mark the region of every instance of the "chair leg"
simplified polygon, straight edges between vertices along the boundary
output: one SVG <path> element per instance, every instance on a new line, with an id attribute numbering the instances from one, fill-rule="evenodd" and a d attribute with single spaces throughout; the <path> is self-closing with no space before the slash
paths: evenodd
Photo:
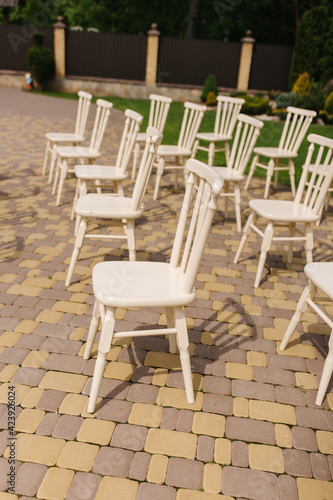
<path id="1" fill-rule="evenodd" d="M 59 165 L 60 169 L 60 173 L 58 187 L 57 197 L 56 201 L 56 205 L 59 206 L 60 204 L 60 200 L 62 193 L 64 182 L 65 179 L 67 175 L 68 165 L 67 160 L 65 160 Z"/>
<path id="2" fill-rule="evenodd" d="M 255 155 L 252 161 L 250 168 L 249 174 L 248 174 L 244 189 L 247 190 L 249 186 L 250 182 L 252 178 L 259 158 L 259 155 Z"/>
<path id="3" fill-rule="evenodd" d="M 72 278 L 75 266 L 76 263 L 79 255 L 80 250 L 82 246 L 86 231 L 87 225 L 87 220 L 84 218 L 82 218 L 80 224 L 76 237 L 76 238 L 69 268 L 65 284 L 67 288 L 70 285 Z"/>
<path id="4" fill-rule="evenodd" d="M 306 312 L 308 308 L 307 301 L 308 297 L 312 300 L 315 294 L 315 288 L 312 282 L 310 280 L 308 284 L 305 288 L 297 304 L 295 312 L 290 321 L 281 343 L 279 348 L 282 352 L 285 349 L 288 343 L 296 328 L 299 323 L 304 312 Z"/>
<path id="5" fill-rule="evenodd" d="M 268 163 L 267 174 L 265 187 L 264 196 L 265 199 L 268 198 L 271 180 L 274 170 L 274 166 L 275 164 L 273 159 L 270 159 Z"/>
<path id="6" fill-rule="evenodd" d="M 306 238 L 305 242 L 306 262 L 310 264 L 313 260 L 313 250 L 314 246 L 313 237 L 313 233 L 312 229 L 311 224 L 306 224 L 305 227 L 305 234 Z"/>
<path id="7" fill-rule="evenodd" d="M 237 231 L 240 232 L 241 232 L 241 209 L 240 202 L 241 204 L 240 190 L 238 184 L 235 184 L 234 187 L 234 195 L 235 211 L 236 219 Z"/>
<path id="8" fill-rule="evenodd" d="M 166 307 L 165 310 L 167 323 L 167 327 L 170 328 L 175 328 L 175 321 L 174 317 L 173 310 L 172 308 Z M 175 354 L 177 351 L 177 349 L 176 334 L 170 334 L 166 337 L 168 337 L 169 343 L 169 352 Z"/>
<path id="9" fill-rule="evenodd" d="M 290 264 L 292 263 L 293 253 L 293 246 L 294 240 L 290 239 L 292 240 L 289 240 L 288 250 L 288 254 L 287 259 L 288 264 Z M 289 237 L 292 238 L 295 236 L 296 228 L 296 227 L 295 223 L 291 223 L 289 227 Z"/>
<path id="10" fill-rule="evenodd" d="M 115 318 L 115 312 L 113 308 L 107 308 L 107 309 L 102 327 L 98 350 L 98 355 L 95 366 L 92 383 L 87 412 L 92 413 L 96 410 L 95 409 L 97 398 L 104 371 L 106 362 L 106 356 L 110 349 L 114 332 Z"/>
<path id="11" fill-rule="evenodd" d="M 224 199 L 224 206 L 225 218 L 227 219 L 229 216 L 229 191 L 230 185 L 228 181 L 225 181 L 224 183 L 223 190 L 225 194 Z"/>
<path id="12" fill-rule="evenodd" d="M 264 233 L 259 260 L 258 265 L 257 272 L 254 285 L 254 288 L 257 288 L 259 286 L 262 273 L 266 259 L 267 253 L 269 251 L 271 244 L 273 236 L 274 230 L 273 224 L 272 222 L 268 222 Z"/>
<path id="13" fill-rule="evenodd" d="M 89 359 L 90 357 L 92 347 L 97 333 L 101 315 L 100 312 L 100 305 L 96 299 L 94 305 L 93 313 L 89 329 L 88 334 L 87 340 L 84 353 L 84 359 Z"/>
<path id="14" fill-rule="evenodd" d="M 317 406 L 321 406 L 323 400 L 329 383 L 331 377 L 333 372 L 333 329 L 330 334 L 329 345 L 329 351 L 327 357 L 325 361 L 323 370 L 316 399 L 315 403 Z"/>
<path id="15" fill-rule="evenodd" d="M 245 225 L 243 235 L 241 240 L 233 262 L 233 263 L 237 264 L 241 253 L 245 245 L 249 235 L 251 231 L 251 224 L 254 222 L 255 218 L 255 212 L 250 212 L 249 216 Z"/>
<path id="16" fill-rule="evenodd" d="M 191 158 L 195 158 L 199 144 L 199 140 L 196 140 L 194 144 L 191 156 Z"/>
<path id="17" fill-rule="evenodd" d="M 52 194 L 55 195 L 56 193 L 59 179 L 60 171 L 60 159 L 57 155 L 57 159 L 56 162 L 54 166 L 55 170 L 55 174 L 52 189 Z M 51 175 L 52 163 L 52 162 L 51 161 L 50 173 Z M 52 178 L 51 181 L 49 176 L 49 182 L 51 182 L 52 182 Z"/>
<path id="18" fill-rule="evenodd" d="M 44 158 L 43 166 L 42 171 L 42 175 L 45 175 L 46 173 L 47 167 L 49 160 L 49 153 L 51 142 L 49 141 L 47 141 Z"/>
<path id="19" fill-rule="evenodd" d="M 230 148 L 229 143 L 227 140 L 225 143 L 225 153 L 226 165 L 228 165 L 230 156 Z"/>
<path id="20" fill-rule="evenodd" d="M 134 180 L 136 175 L 136 171 L 137 165 L 139 159 L 140 153 L 140 145 L 137 141 L 136 143 L 133 152 L 133 156 L 132 171 L 131 176 L 132 180 Z"/>
<path id="21" fill-rule="evenodd" d="M 215 144 L 216 143 L 212 142 L 209 144 L 208 155 L 208 164 L 209 166 L 213 166 L 214 165 L 215 155 Z"/>
<path id="22" fill-rule="evenodd" d="M 135 232 L 135 228 L 134 221 L 132 220 L 127 220 L 126 223 L 125 228 L 127 237 L 129 256 L 129 260 L 131 261 L 135 261 L 136 259 L 136 251 Z"/>
<path id="23" fill-rule="evenodd" d="M 164 170 L 164 161 L 162 158 L 158 161 L 157 165 L 156 180 L 153 199 L 156 200 L 158 195 L 159 188 L 161 180 Z"/>
<path id="24" fill-rule="evenodd" d="M 290 177 L 291 189 L 293 197 L 295 197 L 296 193 L 295 180 L 295 169 L 294 162 L 291 160 L 289 160 L 289 169 Z"/>
<path id="25" fill-rule="evenodd" d="M 194 404 L 194 397 L 190 358 L 188 349 L 189 345 L 188 335 L 186 323 L 186 319 L 182 308 L 178 307 L 174 308 L 175 324 L 177 332 L 177 340 L 180 354 L 180 358 L 182 369 L 187 400 L 189 404 Z"/>

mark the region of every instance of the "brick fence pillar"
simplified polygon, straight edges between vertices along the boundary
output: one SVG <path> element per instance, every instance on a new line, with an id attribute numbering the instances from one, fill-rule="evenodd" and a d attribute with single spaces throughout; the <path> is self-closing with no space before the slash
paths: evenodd
<path id="1" fill-rule="evenodd" d="M 241 40 L 242 44 L 240 60 L 238 75 L 237 90 L 242 91 L 247 91 L 249 82 L 251 66 L 252 61 L 253 47 L 255 40 L 252 36 L 252 31 L 248 30 L 245 37 Z"/>
<path id="2" fill-rule="evenodd" d="M 148 31 L 147 49 L 146 60 L 146 70 L 145 79 L 146 85 L 156 85 L 157 73 L 158 54 L 159 44 L 159 39 L 160 33 L 157 29 L 157 24 L 153 23 L 150 31 Z"/>
<path id="3" fill-rule="evenodd" d="M 63 17 L 59 16 L 56 23 L 53 25 L 54 29 L 54 46 L 55 68 L 55 73 L 56 77 L 65 78 L 65 62 L 66 58 L 65 35 L 65 30 L 66 26 L 63 22 Z"/>

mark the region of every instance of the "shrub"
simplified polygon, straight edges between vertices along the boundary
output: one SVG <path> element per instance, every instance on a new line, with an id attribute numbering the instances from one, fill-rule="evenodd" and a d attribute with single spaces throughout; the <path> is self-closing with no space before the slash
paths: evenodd
<path id="1" fill-rule="evenodd" d="M 326 98 L 324 106 L 324 111 L 329 115 L 333 115 L 333 91 L 331 91 L 327 98 Z"/>
<path id="2" fill-rule="evenodd" d="M 276 104 L 277 108 L 282 109 L 284 109 L 290 106 L 294 105 L 297 94 L 294 92 L 291 92 L 287 93 L 281 93 L 277 96 L 276 100 Z"/>
<path id="3" fill-rule="evenodd" d="M 300 95 L 301 94 L 296 94 L 295 102 L 295 106 L 300 108 L 313 110 L 319 113 L 319 111 L 323 109 L 325 101 L 325 97 L 320 84 L 311 82 L 309 90 L 306 94 Z"/>
<path id="4" fill-rule="evenodd" d="M 325 124 L 330 125 L 332 125 L 333 123 L 333 114 L 329 114 L 324 110 L 323 110 L 319 112 L 319 118 L 321 118 Z"/>
<path id="5" fill-rule="evenodd" d="M 272 90 L 268 92 L 268 96 L 271 101 L 276 100 L 276 99 L 280 93 L 280 91 L 278 91 Z"/>
<path id="6" fill-rule="evenodd" d="M 206 99 L 206 105 L 209 106 L 214 106 L 218 103 L 217 102 L 216 96 L 214 92 L 209 92 Z"/>
<path id="7" fill-rule="evenodd" d="M 203 90 L 201 96 L 201 101 L 206 103 L 209 92 L 213 92 L 215 96 L 215 98 L 218 94 L 218 86 L 217 81 L 215 75 L 211 74 L 209 74 L 205 81 Z"/>
<path id="8" fill-rule="evenodd" d="M 292 92 L 296 92 L 301 95 L 303 95 L 307 93 L 309 89 L 310 85 L 310 81 L 309 74 L 306 72 L 302 73 L 304 74 L 299 75 L 299 76 L 293 86 L 292 91 Z"/>
<path id="9" fill-rule="evenodd" d="M 256 115 L 265 114 L 267 111 L 269 107 L 269 103 L 268 99 L 262 97 L 254 96 L 254 97 L 246 95 L 242 95 L 242 96 L 245 100 L 244 104 L 242 106 L 242 113 L 250 115 Z"/>
<path id="10" fill-rule="evenodd" d="M 34 46 L 28 49 L 27 54 L 27 62 L 29 70 L 33 78 L 37 83 L 42 91 L 54 75 L 55 64 L 54 63 L 54 57 L 52 52 L 49 48 L 42 46 L 45 34 L 37 32 L 33 34 Z"/>

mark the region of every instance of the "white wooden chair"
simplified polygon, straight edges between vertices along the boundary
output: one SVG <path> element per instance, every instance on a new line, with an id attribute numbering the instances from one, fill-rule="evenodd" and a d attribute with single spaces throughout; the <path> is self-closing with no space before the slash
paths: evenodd
<path id="1" fill-rule="evenodd" d="M 123 188 L 122 183 L 129 177 L 128 167 L 143 119 L 142 115 L 132 110 L 128 109 L 124 111 L 125 119 L 125 123 L 118 151 L 116 162 L 115 166 L 92 164 L 94 165 L 84 164 L 79 164 L 74 166 L 74 172 L 77 179 L 77 185 L 73 203 L 72 220 L 75 214 L 75 206 L 78 198 L 88 192 L 88 184 L 93 183 L 100 193 L 103 187 L 109 188 L 113 186 L 114 192 L 123 196 Z"/>
<path id="2" fill-rule="evenodd" d="M 148 120 L 148 125 L 155 128 L 163 134 L 164 129 L 166 121 L 172 100 L 172 98 L 154 94 L 150 94 L 149 98 L 151 102 L 150 105 L 150 110 Z M 135 177 L 136 169 L 140 154 L 140 146 L 144 144 L 147 137 L 145 132 L 140 132 L 137 137 L 136 142 L 133 153 L 132 175 L 132 179 L 136 178 Z"/>
<path id="3" fill-rule="evenodd" d="M 156 165 L 157 169 L 156 176 L 156 180 L 154 192 L 154 200 L 157 199 L 161 179 L 165 170 L 175 170 L 175 187 L 177 187 L 177 174 L 180 169 L 186 176 L 185 167 L 185 162 L 192 154 L 195 138 L 206 110 L 206 106 L 201 105 L 189 102 L 184 102 L 184 113 L 177 145 L 165 145 L 163 144 L 158 148 L 156 160 Z"/>
<path id="4" fill-rule="evenodd" d="M 150 126 L 147 130 L 147 138 L 137 177 L 131 197 L 101 193 L 102 194 L 89 193 L 80 197 L 75 206 L 75 212 L 78 222 L 78 227 L 76 238 L 66 281 L 66 286 L 70 285 L 76 262 L 78 258 L 81 247 L 85 238 L 106 240 L 117 239 L 123 239 L 127 240 L 129 255 L 129 259 L 134 261 L 136 258 L 136 249 L 134 229 L 135 224 L 135 220 L 142 216 L 144 210 L 143 199 L 146 189 L 157 149 L 163 137 L 161 133 Z M 96 225 L 100 220 L 103 225 L 121 225 L 123 232 L 115 234 L 96 232 Z M 91 220 L 94 223 L 92 232 L 87 232 L 88 225 Z"/>
<path id="5" fill-rule="evenodd" d="M 240 112 L 244 99 L 219 95 L 217 98 L 217 108 L 213 132 L 201 132 L 197 133 L 192 155 L 193 159 L 194 158 L 198 150 L 208 151 L 208 165 L 213 167 L 215 159 L 215 153 L 225 151 L 226 163 L 229 161 L 230 151 L 229 143 L 232 139 L 232 135 L 235 127 L 237 118 Z M 200 141 L 208 142 L 210 145 L 201 144 Z M 223 143 L 223 145 L 219 145 L 218 143 Z"/>
<path id="6" fill-rule="evenodd" d="M 69 170 L 69 162 L 76 162 L 81 161 L 82 163 L 86 162 L 90 164 L 94 163 L 95 160 L 101 156 L 101 147 L 113 103 L 100 99 L 98 99 L 96 103 L 97 106 L 95 120 L 89 146 L 57 146 L 56 151 L 57 156 L 56 163 L 56 170 L 52 193 L 57 195 L 56 204 L 59 205 L 63 187 L 64 181 Z"/>
<path id="7" fill-rule="evenodd" d="M 234 199 L 236 219 L 237 226 L 237 230 L 241 232 L 241 197 L 239 184 L 244 180 L 244 173 L 263 124 L 264 123 L 248 115 L 239 114 L 237 119 L 236 134 L 232 145 L 231 154 L 228 159 L 226 168 L 217 166 L 213 167 L 215 171 L 217 171 L 224 181 L 223 189 L 221 195 L 225 201 L 225 217 L 228 218 L 228 201 L 230 197 Z"/>
<path id="8" fill-rule="evenodd" d="M 79 98 L 76 118 L 75 129 L 73 133 L 48 132 L 45 135 L 47 141 L 42 172 L 44 176 L 47 172 L 47 168 L 50 162 L 49 177 L 48 182 L 52 183 L 53 174 L 56 158 L 56 146 L 62 144 L 73 145 L 73 146 L 81 144 L 85 139 L 85 135 L 87 122 L 92 96 L 90 93 L 80 90 L 78 93 Z"/>
<path id="9" fill-rule="evenodd" d="M 233 262 L 237 263 L 252 228 L 262 239 L 261 251 L 254 286 L 258 287 L 268 251 L 270 250 L 272 241 L 289 241 L 288 258 L 288 263 L 291 263 L 293 254 L 293 242 L 302 241 L 305 246 L 307 263 L 312 262 L 313 238 L 313 226 L 320 218 L 322 206 L 333 178 L 333 140 L 311 133 L 307 138 L 310 143 L 306 160 L 294 200 L 253 199 L 249 203 L 251 211 L 245 226 L 240 244 Z M 275 227 L 287 226 L 289 230 L 289 236 L 278 235 L 274 236 Z M 264 219 L 266 226 L 264 232 L 255 225 L 256 220 L 258 216 Z M 326 176 L 323 169 L 319 175 L 317 169 L 322 163 L 327 169 Z M 310 163 L 315 167 L 312 173 L 309 169 Z M 316 154 L 315 161 L 311 161 L 315 150 Z"/>
<path id="10" fill-rule="evenodd" d="M 276 190 L 278 179 L 278 172 L 285 170 L 289 171 L 292 194 L 294 197 L 296 192 L 295 183 L 295 169 L 293 160 L 297 157 L 299 148 L 304 138 L 313 119 L 317 113 L 311 110 L 301 109 L 290 106 L 287 109 L 287 115 L 278 147 L 258 147 L 254 149 L 255 155 L 252 162 L 245 186 L 245 190 L 247 190 L 253 175 L 256 168 L 261 168 L 267 171 L 266 184 L 263 198 L 268 198 L 271 180 L 274 173 L 274 186 Z M 267 162 L 260 161 L 260 157 L 267 158 Z"/>
<path id="11" fill-rule="evenodd" d="M 194 300 L 196 294 L 194 287 L 203 252 L 217 205 L 217 199 L 223 183 L 219 175 L 206 165 L 193 158 L 187 161 L 188 177 L 184 199 L 173 246 L 170 263 L 154 262 L 146 262 L 110 261 L 97 264 L 93 270 L 93 287 L 95 298 L 95 303 L 84 355 L 85 360 L 89 358 L 100 320 L 102 320 L 101 334 L 98 347 L 98 356 L 96 361 L 88 407 L 88 412 L 94 413 L 99 389 L 105 366 L 106 356 L 110 349 L 113 339 L 121 337 L 133 337 L 147 335 L 167 335 L 170 343 L 170 351 L 175 354 L 177 346 L 180 354 L 180 362 L 184 379 L 187 400 L 189 404 L 195 403 L 188 347 L 189 343 L 184 308 Z M 141 308 L 154 307 L 166 307 L 167 328 L 115 332 L 115 313 L 117 308 Z"/>
<path id="12" fill-rule="evenodd" d="M 303 314 L 307 311 L 309 306 L 324 320 L 331 330 L 328 346 L 329 350 L 325 361 L 323 370 L 315 403 L 316 405 L 320 406 L 323 400 L 331 377 L 333 372 L 333 322 L 318 304 L 322 301 L 323 297 L 316 297 L 316 291 L 319 290 L 326 296 L 324 299 L 333 301 L 333 262 L 317 262 L 307 264 L 304 269 L 305 274 L 308 279 L 308 284 L 305 288 L 300 298 L 295 312 L 290 322 L 280 345 L 280 350 L 283 351 L 286 347 L 291 337 L 300 321 Z"/>

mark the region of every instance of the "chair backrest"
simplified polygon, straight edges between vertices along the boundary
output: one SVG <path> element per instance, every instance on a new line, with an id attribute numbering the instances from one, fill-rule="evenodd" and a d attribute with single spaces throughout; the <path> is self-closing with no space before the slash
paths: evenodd
<path id="1" fill-rule="evenodd" d="M 91 138 L 90 143 L 90 148 L 99 154 L 102 142 L 113 104 L 110 102 L 100 99 L 99 98 L 96 102 L 97 107 L 96 112 L 94 124 Z"/>
<path id="2" fill-rule="evenodd" d="M 287 109 L 287 115 L 280 140 L 279 145 L 279 149 L 290 152 L 296 154 L 304 138 L 313 119 L 317 114 L 315 111 L 297 108 L 290 106 Z"/>
<path id="3" fill-rule="evenodd" d="M 196 135 L 200 126 L 202 119 L 207 108 L 204 106 L 189 102 L 184 102 L 184 113 L 179 136 L 178 141 L 178 147 L 188 150 L 192 151 Z"/>
<path id="4" fill-rule="evenodd" d="M 219 95 L 217 98 L 217 108 L 215 121 L 214 128 L 214 134 L 221 136 L 232 137 L 233 131 L 236 124 L 236 121 L 239 114 L 242 106 L 245 101 L 244 99 L 225 96 Z"/>
<path id="5" fill-rule="evenodd" d="M 153 164 L 156 154 L 158 146 L 160 145 L 163 138 L 163 134 L 162 134 L 156 129 L 152 127 L 148 127 L 146 131 L 147 137 L 143 154 L 134 187 L 132 197 L 132 209 L 137 210 L 142 203 L 149 179 Z"/>
<path id="6" fill-rule="evenodd" d="M 255 145 L 261 129 L 264 125 L 263 122 L 247 115 L 239 114 L 237 120 L 236 133 L 233 142 L 230 157 L 227 166 L 228 169 L 236 171 L 242 176 L 244 173 Z"/>
<path id="7" fill-rule="evenodd" d="M 299 204 L 302 204 L 310 208 L 314 213 L 319 215 L 327 193 L 331 185 L 333 177 L 333 140 L 316 134 L 310 134 L 307 139 L 310 143 L 301 178 L 299 183 L 294 201 Z M 316 156 L 315 160 L 312 159 L 316 150 Z"/>
<path id="8" fill-rule="evenodd" d="M 219 174 L 206 164 L 194 159 L 189 159 L 186 163 L 186 168 L 189 174 L 187 181 L 184 199 L 177 228 L 170 261 L 170 266 L 175 268 L 179 267 L 184 276 L 183 293 L 192 293 L 203 253 L 205 248 L 207 239 L 217 206 L 217 200 L 223 185 L 223 181 Z"/>
<path id="9" fill-rule="evenodd" d="M 118 152 L 116 163 L 116 168 L 120 170 L 122 174 L 125 173 L 128 167 L 129 162 L 134 148 L 139 130 L 143 120 L 143 116 L 133 110 L 127 109 L 124 114 L 126 118 L 122 136 Z"/>
<path id="10" fill-rule="evenodd" d="M 163 133 L 172 98 L 158 95 L 152 93 L 149 97 L 151 101 L 149 117 L 148 121 L 148 125 L 155 128 L 162 133 Z"/>
<path id="11" fill-rule="evenodd" d="M 75 134 L 83 138 L 85 133 L 86 128 L 89 110 L 92 98 L 91 94 L 81 90 L 78 93 L 79 98 L 78 105 L 76 120 L 75 130 Z"/>

